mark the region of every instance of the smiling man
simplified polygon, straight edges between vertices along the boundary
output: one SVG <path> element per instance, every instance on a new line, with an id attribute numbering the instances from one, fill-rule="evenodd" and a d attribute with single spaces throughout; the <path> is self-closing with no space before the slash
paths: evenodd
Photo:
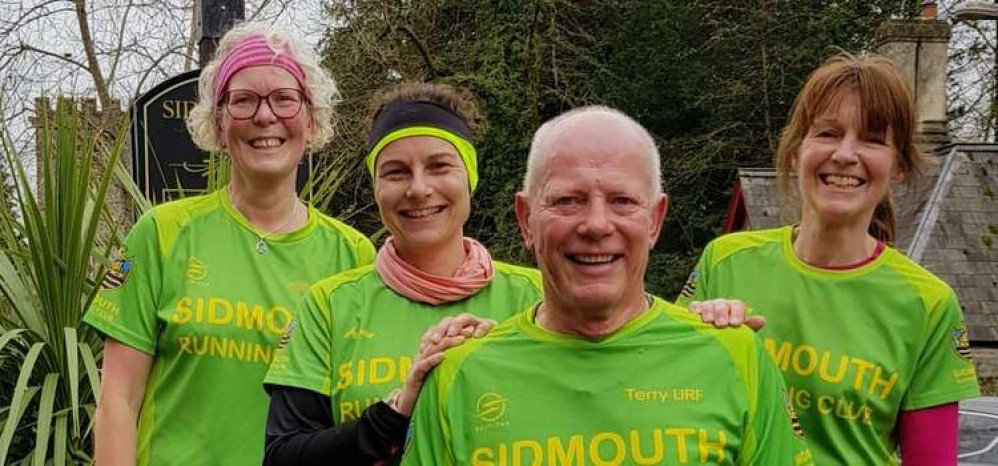
<path id="1" fill-rule="evenodd" d="M 516 214 L 526 244 L 534 253 L 544 278 L 544 300 L 494 328 L 488 336 L 450 350 L 424 386 L 412 422 L 404 464 L 436 465 L 741 464 L 791 465 L 812 463 L 779 373 L 753 334 L 747 330 L 718 330 L 703 324 L 694 315 L 645 292 L 644 279 L 649 253 L 658 238 L 669 202 L 662 192 L 659 157 L 653 139 L 641 125 L 618 111 L 603 107 L 588 107 L 568 112 L 544 124 L 534 136 L 523 191 L 516 196 Z"/>

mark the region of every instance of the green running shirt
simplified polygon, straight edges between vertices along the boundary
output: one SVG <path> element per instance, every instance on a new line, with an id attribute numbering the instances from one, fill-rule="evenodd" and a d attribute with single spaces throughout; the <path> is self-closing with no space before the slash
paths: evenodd
<path id="1" fill-rule="evenodd" d="M 502 320 L 538 300 L 541 294 L 541 279 L 538 271 L 494 261 L 495 274 L 491 282 L 467 299 L 435 306 L 410 300 L 396 293 L 386 285 L 373 265 L 345 272 L 316 283 L 303 298 L 291 333 L 276 354 L 263 383 L 308 389 L 331 397 L 333 422 L 340 424 L 356 419 L 366 407 L 384 398 L 393 390 L 402 386 L 423 333 L 445 317 L 467 312 L 477 316 Z"/>
<path id="2" fill-rule="evenodd" d="M 267 237 L 268 253 L 261 255 L 256 251 L 257 231 L 233 208 L 225 190 L 161 205 L 142 216 L 128 235 L 122 259 L 116 262 L 83 320 L 111 338 L 154 357 L 138 424 L 138 465 L 239 465 L 261 464 L 268 398 L 260 385 L 285 326 L 292 320 L 294 307 L 310 284 L 328 275 L 373 262 L 374 249 L 369 240 L 355 230 L 310 208 L 307 224 L 297 231 Z"/>
<path id="3" fill-rule="evenodd" d="M 655 297 L 650 308 L 604 340 L 596 341 L 550 332 L 534 323 L 532 307 L 494 328 L 485 338 L 469 341 L 448 351 L 443 362 L 429 376 L 422 389 L 412 420 L 403 465 L 469 465 L 473 466 L 564 465 L 752 464 L 769 466 L 811 464 L 810 455 L 801 435 L 793 430 L 794 417 L 779 373 L 752 332 L 744 329 L 716 330 L 677 306 Z"/>
<path id="4" fill-rule="evenodd" d="M 890 246 L 873 262 L 851 270 L 833 271 L 813 267 L 799 260 L 792 250 L 792 226 L 769 230 L 744 232 L 723 236 L 708 245 L 679 300 L 684 306 L 694 300 L 718 298 L 739 298 L 756 313 L 767 317 L 767 325 L 759 332 L 770 355 L 784 374 L 792 399 L 818 464 L 896 464 L 897 433 L 894 429 L 899 412 L 950 403 L 979 394 L 974 366 L 969 357 L 969 344 L 960 309 L 952 288 Z"/>

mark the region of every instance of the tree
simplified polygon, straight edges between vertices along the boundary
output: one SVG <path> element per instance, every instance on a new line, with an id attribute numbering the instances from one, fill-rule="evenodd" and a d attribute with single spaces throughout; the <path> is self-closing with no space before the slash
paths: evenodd
<path id="1" fill-rule="evenodd" d="M 996 119 L 998 115 L 993 104 L 998 84 L 998 69 L 996 69 L 996 50 L 998 38 L 995 20 L 965 21 L 953 21 L 953 27 L 949 50 L 949 64 L 947 88 L 948 100 L 948 115 L 951 131 L 956 140 L 980 142 L 987 141 L 994 141 Z M 940 13 L 944 18 L 952 20 L 955 7 L 962 2 L 955 0 L 945 0 L 939 2 Z"/>
<path id="2" fill-rule="evenodd" d="M 195 17 L 197 0 L 0 0 L 0 106 L 6 126 L 17 133 L 12 135 L 25 146 L 31 140 L 26 118 L 33 110 L 31 103 L 38 95 L 96 96 L 100 107 L 120 106 L 169 76 L 197 67 Z M 247 19 L 283 23 L 289 29 L 310 37 L 317 37 L 321 26 L 309 21 L 319 9 L 318 0 L 251 0 L 247 2 Z"/>
<path id="3" fill-rule="evenodd" d="M 354 161 L 355 182 L 332 198 L 332 210 L 370 200 L 370 179 L 360 164 L 368 100 L 376 88 L 404 80 L 435 80 L 467 87 L 477 96 L 486 116 L 479 146 L 482 180 L 465 233 L 482 240 L 498 259 L 530 261 L 520 244 L 511 206 L 521 178 L 532 133 L 541 122 L 569 108 L 587 104 L 609 104 L 634 116 L 654 134 L 660 147 L 671 206 L 665 234 L 654 251 L 648 277 L 651 291 L 674 297 L 704 244 L 719 233 L 737 166 L 768 166 L 790 107 L 806 75 L 836 46 L 852 50 L 873 48 L 875 28 L 884 19 L 913 16 L 921 3 L 913 0 L 802 2 L 767 0 L 748 3 L 717 0 L 658 1 L 576 0 L 491 1 L 487 0 L 428 0 L 417 2 L 358 0 L 331 4 L 327 9 L 332 25 L 324 43 L 327 64 L 339 82 L 346 99 L 339 112 L 342 132 L 331 150 Z M 351 220 L 369 234 L 380 227 L 375 210 L 369 209 Z"/>

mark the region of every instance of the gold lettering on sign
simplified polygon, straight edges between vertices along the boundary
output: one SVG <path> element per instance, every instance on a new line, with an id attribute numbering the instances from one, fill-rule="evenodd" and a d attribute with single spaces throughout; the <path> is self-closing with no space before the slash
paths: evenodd
<path id="1" fill-rule="evenodd" d="M 164 100 L 162 106 L 162 118 L 169 120 L 185 120 L 193 107 L 196 105 L 196 101 L 182 100 Z"/>

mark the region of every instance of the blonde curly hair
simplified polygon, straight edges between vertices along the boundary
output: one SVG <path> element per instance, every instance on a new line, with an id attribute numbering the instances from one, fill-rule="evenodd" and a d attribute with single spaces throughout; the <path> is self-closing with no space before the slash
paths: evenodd
<path id="1" fill-rule="evenodd" d="M 293 60 L 299 64 L 304 72 L 306 92 L 310 100 L 307 106 L 314 123 L 314 131 L 307 144 L 310 150 L 319 149 L 329 141 L 334 133 L 333 120 L 333 108 L 341 99 L 335 82 L 326 70 L 320 66 L 320 58 L 311 47 L 304 44 L 295 36 L 273 25 L 259 22 L 247 22 L 238 25 L 225 34 L 220 42 L 215 56 L 202 71 L 199 80 L 199 100 L 192 109 L 187 121 L 188 129 L 194 142 L 203 150 L 216 152 L 222 150 L 218 132 L 221 115 L 214 93 L 214 82 L 220 65 L 234 47 L 248 37 L 255 36 L 262 36 L 276 53 L 288 53 Z"/>

